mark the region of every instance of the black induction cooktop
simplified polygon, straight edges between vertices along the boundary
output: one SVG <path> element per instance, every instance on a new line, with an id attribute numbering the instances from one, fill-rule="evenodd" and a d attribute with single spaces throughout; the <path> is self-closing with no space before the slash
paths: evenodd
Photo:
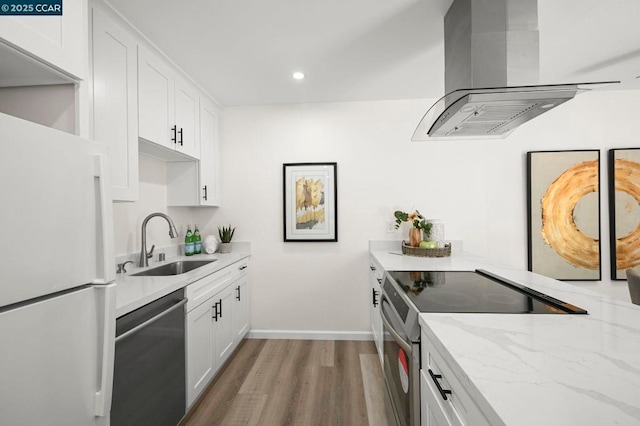
<path id="1" fill-rule="evenodd" d="M 484 270 L 470 271 L 404 271 L 388 273 L 399 290 L 405 294 L 419 312 L 478 313 L 553 314 L 587 314 L 586 310 L 557 299 Z M 389 281 L 384 285 L 392 285 Z"/>

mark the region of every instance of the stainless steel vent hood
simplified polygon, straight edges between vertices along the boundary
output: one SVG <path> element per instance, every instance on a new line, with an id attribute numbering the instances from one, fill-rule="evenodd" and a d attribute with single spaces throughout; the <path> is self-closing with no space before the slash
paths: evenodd
<path id="1" fill-rule="evenodd" d="M 446 138 L 504 138 L 522 124 L 573 98 L 578 93 L 614 82 L 539 85 L 539 50 L 537 0 L 454 0 L 444 19 L 445 53 L 445 95 L 430 108 L 417 127 L 412 140 L 417 141 Z"/>

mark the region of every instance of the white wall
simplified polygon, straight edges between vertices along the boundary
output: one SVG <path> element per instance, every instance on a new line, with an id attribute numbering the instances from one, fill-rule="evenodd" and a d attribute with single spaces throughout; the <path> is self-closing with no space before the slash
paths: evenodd
<path id="1" fill-rule="evenodd" d="M 438 218 L 445 222 L 447 239 L 463 239 L 465 249 L 525 270 L 527 250 L 525 153 L 531 150 L 602 149 L 602 281 L 577 284 L 627 300 L 626 283 L 609 281 L 607 233 L 606 149 L 637 146 L 635 119 L 638 114 L 640 91 L 587 93 L 523 126 L 506 140 L 468 141 L 409 142 L 415 126 L 433 100 L 414 100 L 226 108 L 221 125 L 221 146 L 222 206 L 218 212 L 198 219 L 210 229 L 220 224 L 230 223 L 237 227 L 236 239 L 252 241 L 252 330 L 302 330 L 365 331 L 369 329 L 368 310 L 368 240 L 399 239 L 399 235 L 386 232 L 395 209 L 418 209 L 429 218 Z M 338 162 L 338 207 L 339 243 L 284 243 L 282 225 L 282 164 L 290 162 Z"/>
<path id="2" fill-rule="evenodd" d="M 172 246 L 184 243 L 184 235 L 188 224 L 193 225 L 193 208 L 179 207 L 167 207 L 166 192 L 166 163 L 140 154 L 139 159 L 139 200 L 135 202 L 128 202 L 114 203 L 115 252 L 117 256 L 133 253 L 139 253 L 141 244 L 141 226 L 143 221 L 150 213 L 161 212 L 170 215 L 181 236 L 173 240 L 169 236 L 167 222 L 161 218 L 152 218 L 147 225 L 147 250 L 154 244 L 158 247 Z"/>

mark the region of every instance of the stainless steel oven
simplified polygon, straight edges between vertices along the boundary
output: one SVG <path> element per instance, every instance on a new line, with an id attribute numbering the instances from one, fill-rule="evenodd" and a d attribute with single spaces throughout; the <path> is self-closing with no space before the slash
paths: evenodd
<path id="1" fill-rule="evenodd" d="M 478 270 L 474 271 L 404 271 L 386 272 L 382 286 L 381 309 L 384 336 L 383 349 L 383 367 L 385 382 L 397 424 L 401 426 L 415 426 L 420 424 L 420 395 L 419 384 L 420 362 L 420 327 L 418 319 L 420 313 L 442 312 L 463 313 L 540 314 L 587 314 L 585 310 L 529 288 L 487 271 Z"/>
<path id="2" fill-rule="evenodd" d="M 383 366 L 385 383 L 391 402 L 396 423 L 402 426 L 419 425 L 420 421 L 419 379 L 420 359 L 420 341 L 412 342 L 404 331 L 395 310 L 391 308 L 389 297 L 383 295 L 381 301 L 381 313 L 383 325 Z"/>

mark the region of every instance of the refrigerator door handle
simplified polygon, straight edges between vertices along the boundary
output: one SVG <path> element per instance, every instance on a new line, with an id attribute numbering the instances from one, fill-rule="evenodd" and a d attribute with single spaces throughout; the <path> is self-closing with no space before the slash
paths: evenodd
<path id="1" fill-rule="evenodd" d="M 97 189 L 100 206 L 100 230 L 101 234 L 98 240 L 101 244 L 102 254 L 98 249 L 98 256 L 102 258 L 98 260 L 98 265 L 102 267 L 102 278 L 95 277 L 94 284 L 106 284 L 115 281 L 115 259 L 113 255 L 115 249 L 114 244 L 114 238 L 112 205 L 111 188 L 106 161 L 106 155 L 99 154 L 94 156 L 94 175 L 97 181 Z"/>
<path id="2" fill-rule="evenodd" d="M 103 301 L 103 320 L 101 340 L 102 348 L 100 368 L 100 387 L 95 394 L 95 415 L 100 417 L 108 415 L 111 409 L 115 353 L 115 336 L 116 320 L 115 316 L 116 288 L 116 283 L 107 285 L 95 287 L 96 291 L 101 292 Z"/>

